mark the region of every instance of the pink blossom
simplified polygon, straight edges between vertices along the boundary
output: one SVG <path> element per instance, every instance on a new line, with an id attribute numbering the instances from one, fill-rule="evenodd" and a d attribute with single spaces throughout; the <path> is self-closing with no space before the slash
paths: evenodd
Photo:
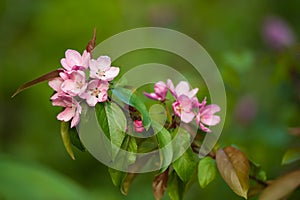
<path id="1" fill-rule="evenodd" d="M 72 71 L 68 74 L 67 75 L 68 79 L 64 80 L 64 81 L 61 85 L 61 89 L 66 93 L 72 96 L 76 96 L 81 94 L 86 91 L 87 85 L 85 79 L 85 74 L 83 71 L 79 71 L 79 70 L 77 71 Z"/>
<path id="2" fill-rule="evenodd" d="M 71 124 L 71 128 L 75 126 L 79 123 L 80 119 L 80 116 L 82 109 L 80 105 L 73 97 L 69 96 L 59 96 L 51 102 L 55 106 L 61 106 L 66 108 L 63 111 L 57 115 L 57 118 L 58 120 L 67 122 L 71 120 L 72 118 Z"/>
<path id="3" fill-rule="evenodd" d="M 111 59 L 107 56 L 101 56 L 96 60 L 92 59 L 89 63 L 90 71 L 90 77 L 92 78 L 99 79 L 105 81 L 110 81 L 114 79 L 119 73 L 119 68 L 117 67 L 111 67 Z"/>
<path id="4" fill-rule="evenodd" d="M 172 104 L 172 107 L 175 114 L 179 117 L 180 117 L 183 122 L 188 123 L 192 121 L 195 116 L 195 115 L 193 112 L 193 103 L 192 98 L 191 100 L 188 96 L 181 94 L 177 99 L 177 101 Z"/>
<path id="5" fill-rule="evenodd" d="M 86 92 L 80 95 L 81 98 L 86 99 L 87 104 L 90 106 L 95 106 L 97 102 L 103 102 L 107 100 L 107 90 L 109 89 L 109 85 L 108 82 L 99 80 L 93 80 L 89 82 Z"/>
<path id="6" fill-rule="evenodd" d="M 219 123 L 220 121 L 220 117 L 216 115 L 215 114 L 215 113 L 220 111 L 220 107 L 217 105 L 216 104 L 206 105 L 206 99 L 203 100 L 201 107 L 200 105 L 199 111 L 196 117 L 196 122 L 204 132 L 211 132 L 211 130 L 203 125 L 212 126 L 213 126 Z"/>
<path id="7" fill-rule="evenodd" d="M 57 98 L 59 94 L 60 95 L 64 94 L 64 93 L 61 88 L 61 86 L 64 81 L 61 77 L 56 77 L 58 78 L 55 78 L 49 81 L 48 84 L 55 92 L 56 90 L 56 92 L 50 99 L 52 100 Z"/>
<path id="8" fill-rule="evenodd" d="M 85 50 L 81 56 L 80 53 L 74 50 L 68 49 L 65 53 L 65 58 L 62 58 L 61 60 L 61 64 L 64 68 L 64 69 L 68 71 L 81 69 L 87 69 L 89 64 L 90 57 L 90 53 Z"/>
<path id="9" fill-rule="evenodd" d="M 190 90 L 189 85 L 186 81 L 181 81 L 175 88 L 173 82 L 169 79 L 168 78 L 167 83 L 168 87 L 172 95 L 176 98 L 177 98 L 182 95 L 184 95 L 190 98 L 191 99 L 197 94 L 198 90 L 198 88 L 193 88 L 195 89 Z"/>
<path id="10" fill-rule="evenodd" d="M 149 98 L 154 100 L 163 101 L 165 100 L 168 89 L 167 85 L 164 82 L 160 81 L 158 82 L 154 85 L 154 93 L 148 93 L 144 92 L 144 95 Z"/>
<path id="11" fill-rule="evenodd" d="M 134 128 L 135 132 L 139 132 L 140 133 L 144 131 L 144 128 L 141 120 L 135 120 L 134 123 Z"/>

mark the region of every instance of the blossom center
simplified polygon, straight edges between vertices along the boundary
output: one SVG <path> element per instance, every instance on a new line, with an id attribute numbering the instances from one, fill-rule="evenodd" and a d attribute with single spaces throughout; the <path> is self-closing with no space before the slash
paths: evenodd
<path id="1" fill-rule="evenodd" d="M 101 92 L 99 88 L 94 88 L 96 89 L 91 90 L 91 95 L 96 97 L 97 99 L 98 97 L 98 96 Z"/>
<path id="2" fill-rule="evenodd" d="M 179 106 L 176 106 L 176 111 L 181 114 L 182 110 L 183 112 L 184 110 L 181 105 L 177 105 Z"/>
<path id="3" fill-rule="evenodd" d="M 81 89 L 83 87 L 84 83 L 81 81 L 77 81 L 76 83 L 76 87 L 77 89 Z"/>
<path id="4" fill-rule="evenodd" d="M 105 72 L 100 70 L 99 70 L 95 73 L 100 76 L 100 77 L 105 76 Z"/>

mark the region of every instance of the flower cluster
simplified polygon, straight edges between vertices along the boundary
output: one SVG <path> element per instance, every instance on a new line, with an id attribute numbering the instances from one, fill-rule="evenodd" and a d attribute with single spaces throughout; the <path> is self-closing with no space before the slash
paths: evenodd
<path id="1" fill-rule="evenodd" d="M 197 98 L 196 95 L 199 89 L 197 88 L 190 90 L 189 84 L 185 81 L 181 81 L 175 88 L 172 80 L 167 80 L 167 84 L 161 81 L 157 82 L 154 86 L 154 93 L 144 93 L 145 96 L 151 99 L 156 100 L 163 102 L 166 100 L 166 95 L 169 90 L 171 94 L 176 100 L 172 103 L 172 108 L 176 116 L 180 117 L 181 121 L 185 123 L 190 123 L 194 118 L 201 129 L 205 132 L 211 132 L 211 130 L 204 125 L 210 126 L 214 126 L 220 122 L 220 117 L 214 114 L 220 111 L 220 106 L 213 104 L 207 106 L 206 98 L 200 103 Z"/>
<path id="2" fill-rule="evenodd" d="M 82 55 L 77 51 L 68 49 L 65 53 L 65 58 L 61 59 L 61 64 L 63 68 L 58 77 L 49 81 L 49 86 L 57 92 L 51 97 L 52 103 L 55 106 L 61 106 L 65 108 L 62 112 L 57 115 L 58 120 L 67 122 L 71 120 L 71 127 L 77 126 L 80 120 L 81 109 L 80 102 L 84 100 L 90 106 L 95 106 L 99 102 L 103 102 L 107 100 L 107 92 L 109 88 L 109 81 L 112 81 L 119 73 L 119 67 L 111 67 L 111 59 L 107 56 L 101 56 L 97 59 L 91 59 L 91 54 L 85 50 Z M 89 75 L 89 77 L 85 76 Z"/>

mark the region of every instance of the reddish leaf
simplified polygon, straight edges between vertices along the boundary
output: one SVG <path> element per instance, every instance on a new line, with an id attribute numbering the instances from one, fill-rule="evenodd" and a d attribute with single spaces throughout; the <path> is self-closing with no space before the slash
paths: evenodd
<path id="1" fill-rule="evenodd" d="M 280 177 L 276 180 L 271 183 L 270 186 L 265 189 L 262 193 L 259 198 L 259 200 L 277 200 L 285 198 L 287 196 L 298 187 L 300 186 L 300 170 L 298 170 L 289 173 L 285 175 Z"/>
<path id="2" fill-rule="evenodd" d="M 168 172 L 169 170 L 167 169 L 162 173 L 154 177 L 153 184 L 152 183 L 153 191 L 154 195 L 156 200 L 160 200 L 164 195 L 164 193 L 167 187 L 168 179 Z"/>
<path id="3" fill-rule="evenodd" d="M 33 80 L 24 84 L 18 88 L 16 92 L 12 95 L 12 98 L 18 94 L 19 93 L 26 89 L 31 87 L 37 84 L 45 81 L 50 80 L 59 76 L 59 73 L 63 71 L 61 69 L 57 69 L 57 70 L 52 71 Z"/>
<path id="4" fill-rule="evenodd" d="M 94 28 L 94 33 L 93 37 L 88 43 L 86 47 L 86 51 L 90 53 L 92 53 L 93 49 L 94 50 L 96 43 L 96 28 Z"/>
<path id="5" fill-rule="evenodd" d="M 247 199 L 247 194 L 249 187 L 249 179 L 250 165 L 248 160 L 244 154 L 240 151 L 237 149 L 233 147 L 227 147 L 223 149 L 219 149 L 216 153 L 216 161 L 218 169 L 221 175 L 225 181 L 234 192 L 238 195 L 243 197 Z"/>

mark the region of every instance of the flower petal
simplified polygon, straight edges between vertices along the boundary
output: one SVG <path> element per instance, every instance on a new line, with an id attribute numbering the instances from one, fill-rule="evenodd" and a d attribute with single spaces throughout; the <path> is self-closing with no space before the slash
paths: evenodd
<path id="1" fill-rule="evenodd" d="M 90 59 L 91 59 L 91 57 L 90 53 L 85 50 L 84 51 L 82 55 L 82 68 L 83 66 L 86 70 L 88 68 Z"/>
<path id="2" fill-rule="evenodd" d="M 202 114 L 203 114 L 207 115 L 206 114 L 210 115 L 214 115 L 213 114 L 220 111 L 220 107 L 218 105 L 214 104 L 210 104 L 210 105 L 205 106 L 202 112 Z"/>
<path id="3" fill-rule="evenodd" d="M 87 104 L 90 106 L 94 107 L 97 103 L 98 102 L 96 97 L 91 95 L 90 94 L 89 98 L 86 99 Z"/>
<path id="4" fill-rule="evenodd" d="M 78 112 L 76 112 L 71 122 L 71 128 L 72 128 L 78 124 L 80 120 L 80 113 Z"/>
<path id="5" fill-rule="evenodd" d="M 72 68 L 76 65 L 79 66 L 83 65 L 82 64 L 82 59 L 80 53 L 74 50 L 68 49 L 65 53 L 66 58 L 66 62 L 69 67 Z"/>
<path id="6" fill-rule="evenodd" d="M 201 122 L 209 126 L 213 126 L 219 123 L 220 121 L 220 117 L 216 115 L 205 115 L 201 117 Z"/>
<path id="7" fill-rule="evenodd" d="M 97 60 L 91 59 L 89 62 L 89 67 L 91 72 L 94 71 L 92 72 L 97 72 L 98 70 L 98 64 Z M 93 77 L 91 78 L 96 78 L 94 77 Z"/>
<path id="8" fill-rule="evenodd" d="M 182 112 L 181 115 L 181 120 L 186 123 L 189 123 L 194 119 L 195 115 L 193 112 Z"/>
<path id="9" fill-rule="evenodd" d="M 144 92 L 144 95 L 149 98 L 155 100 L 160 100 L 160 98 L 161 97 L 157 96 L 157 94 L 153 93 L 148 93 Z"/>
<path id="10" fill-rule="evenodd" d="M 59 77 L 58 77 L 56 78 L 55 78 L 49 81 L 48 84 L 52 89 L 58 92 L 61 91 L 61 86 L 63 82 L 63 79 Z"/>
<path id="11" fill-rule="evenodd" d="M 64 69 L 69 71 L 70 69 L 71 71 L 72 67 L 70 67 L 67 63 L 65 58 L 62 58 L 60 62 Z"/>
<path id="12" fill-rule="evenodd" d="M 173 82 L 169 79 L 167 81 L 167 85 L 173 97 L 174 95 L 175 99 L 177 97 Z"/>
<path id="13" fill-rule="evenodd" d="M 68 121 L 73 117 L 75 113 L 73 109 L 71 107 L 67 107 L 66 109 L 65 107 L 65 110 L 58 114 L 57 117 L 58 120 L 67 122 Z"/>
<path id="14" fill-rule="evenodd" d="M 193 98 L 197 93 L 198 92 L 198 88 L 194 88 L 194 89 L 186 93 L 186 94 L 189 98 Z"/>
<path id="15" fill-rule="evenodd" d="M 185 81 L 180 81 L 178 85 L 177 85 L 175 89 L 177 97 L 178 96 L 179 96 L 183 94 L 187 95 L 187 94 L 189 91 L 189 84 Z"/>
<path id="16" fill-rule="evenodd" d="M 202 123 L 198 124 L 200 125 L 200 129 L 203 131 L 208 133 L 212 131 L 211 130 L 203 125 Z"/>
<path id="17" fill-rule="evenodd" d="M 108 81 L 110 81 L 114 79 L 119 73 L 120 69 L 117 67 L 110 67 L 109 70 L 106 71 L 104 75 L 106 75 L 102 77 L 101 80 Z"/>
<path id="18" fill-rule="evenodd" d="M 97 68 L 101 70 L 102 71 L 106 71 L 107 69 L 108 68 L 109 68 L 111 64 L 111 60 L 110 57 L 106 56 L 100 56 L 97 60 Z"/>

